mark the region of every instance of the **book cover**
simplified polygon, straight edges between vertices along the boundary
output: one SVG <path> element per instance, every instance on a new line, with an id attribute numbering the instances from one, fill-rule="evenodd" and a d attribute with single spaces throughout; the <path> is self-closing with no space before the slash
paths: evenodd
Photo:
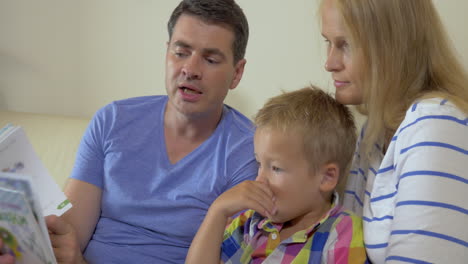
<path id="1" fill-rule="evenodd" d="M 30 202 L 31 198 L 23 191 L 0 187 L 0 236 L 3 241 L 3 245 L 2 252 L 14 255 L 17 264 L 54 264 L 56 262 L 45 225 L 42 214 L 38 211 L 32 208 Z M 15 184 L 29 188 L 30 182 L 23 179 Z M 0 173 L 0 178 L 4 183 L 5 174 Z M 7 180 L 12 182 L 16 180 L 11 178 Z"/>

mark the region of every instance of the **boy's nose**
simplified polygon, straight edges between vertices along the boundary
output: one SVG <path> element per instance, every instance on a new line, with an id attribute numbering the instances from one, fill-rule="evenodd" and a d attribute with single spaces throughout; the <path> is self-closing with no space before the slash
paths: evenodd
<path id="1" fill-rule="evenodd" d="M 267 184 L 268 184 L 268 178 L 267 178 L 265 173 L 260 169 L 259 168 L 258 174 L 256 178 L 256 181 L 261 182 Z"/>

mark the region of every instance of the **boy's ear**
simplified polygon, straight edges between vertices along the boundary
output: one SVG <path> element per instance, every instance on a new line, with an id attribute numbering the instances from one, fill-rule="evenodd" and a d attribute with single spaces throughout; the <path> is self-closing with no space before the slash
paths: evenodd
<path id="1" fill-rule="evenodd" d="M 340 173 L 339 166 L 335 163 L 329 163 L 324 165 L 323 165 L 320 171 L 321 180 L 320 185 L 320 190 L 323 192 L 330 192 L 334 191 L 338 183 Z"/>

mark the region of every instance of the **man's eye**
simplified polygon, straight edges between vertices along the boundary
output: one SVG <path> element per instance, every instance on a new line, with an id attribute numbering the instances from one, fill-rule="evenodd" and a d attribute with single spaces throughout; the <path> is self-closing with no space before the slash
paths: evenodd
<path id="1" fill-rule="evenodd" d="M 187 54 L 183 52 L 175 51 L 174 54 L 176 57 L 183 57 L 187 56 Z"/>
<path id="2" fill-rule="evenodd" d="M 217 64 L 218 62 L 218 61 L 212 58 L 206 58 L 206 61 L 211 64 Z"/>

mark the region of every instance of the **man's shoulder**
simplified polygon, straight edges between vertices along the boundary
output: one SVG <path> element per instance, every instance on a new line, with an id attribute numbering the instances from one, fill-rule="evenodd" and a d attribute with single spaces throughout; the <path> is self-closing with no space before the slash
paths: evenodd
<path id="1" fill-rule="evenodd" d="M 141 106 L 143 107 L 149 105 L 156 105 L 167 100 L 167 96 L 161 95 L 156 95 L 152 96 L 144 96 L 128 98 L 114 101 L 111 104 L 122 107 L 136 107 Z"/>
<path id="2" fill-rule="evenodd" d="M 241 133 L 249 136 L 252 137 L 255 130 L 255 127 L 252 121 L 247 117 L 239 111 L 231 106 L 225 105 L 224 110 L 225 119 L 231 129 L 228 131 L 232 132 L 236 132 L 236 130 Z"/>
<path id="3" fill-rule="evenodd" d="M 164 107 L 167 100 L 167 96 L 144 96 L 140 97 L 136 97 L 119 100 L 114 101 L 106 105 L 97 111 L 93 118 L 94 122 L 103 123 L 107 126 L 124 126 L 128 124 L 128 122 L 134 122 L 138 120 L 144 123 L 148 118 L 153 120 L 158 117 Z"/>
<path id="4" fill-rule="evenodd" d="M 125 113 L 145 113 L 151 110 L 153 111 L 158 108 L 163 106 L 167 100 L 167 96 L 142 96 L 140 97 L 135 97 L 118 100 L 112 102 L 108 104 L 103 107 L 98 111 L 98 115 L 115 115 Z"/>

